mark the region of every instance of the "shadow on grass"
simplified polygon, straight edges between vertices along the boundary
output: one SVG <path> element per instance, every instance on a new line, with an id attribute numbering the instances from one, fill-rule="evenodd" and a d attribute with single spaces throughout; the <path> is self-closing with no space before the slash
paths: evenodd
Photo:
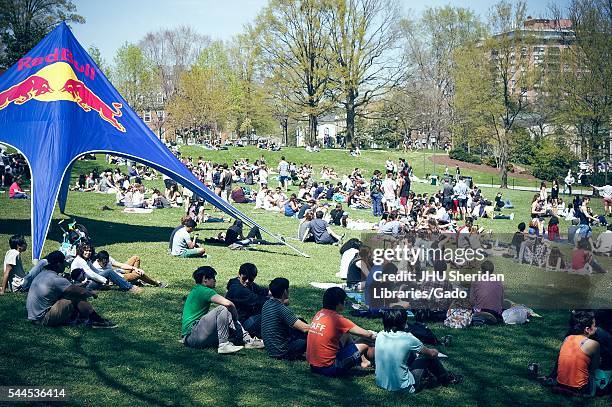
<path id="1" fill-rule="evenodd" d="M 92 238 L 94 245 L 101 246 L 118 243 L 149 242 L 158 242 L 163 241 L 168 242 L 174 228 L 165 227 L 137 225 L 113 222 L 75 216 L 71 218 L 85 226 Z M 0 219 L 0 230 L 5 234 L 20 234 L 29 235 L 31 225 L 29 219 L 18 219 L 14 220 Z M 51 224 L 47 238 L 58 241 L 62 241 L 62 231 L 55 218 Z M 62 226 L 66 229 L 65 222 Z"/>

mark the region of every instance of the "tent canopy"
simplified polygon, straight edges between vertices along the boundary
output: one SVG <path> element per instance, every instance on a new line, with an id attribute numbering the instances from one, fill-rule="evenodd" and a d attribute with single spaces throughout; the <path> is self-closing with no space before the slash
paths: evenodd
<path id="1" fill-rule="evenodd" d="M 251 225 L 259 225 L 213 193 L 194 176 L 166 147 L 143 122 L 117 91 L 78 42 L 66 24 L 62 22 L 26 55 L 0 77 L 0 142 L 13 146 L 24 155 L 30 167 L 32 183 L 31 218 L 33 259 L 39 260 L 57 199 L 63 212 L 66 202 L 72 165 L 82 155 L 88 153 L 107 153 L 125 157 L 152 167 L 173 179 L 224 212 Z"/>

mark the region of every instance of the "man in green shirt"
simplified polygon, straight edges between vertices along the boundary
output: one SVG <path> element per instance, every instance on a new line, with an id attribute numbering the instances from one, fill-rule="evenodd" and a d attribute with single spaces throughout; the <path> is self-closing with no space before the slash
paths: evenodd
<path id="1" fill-rule="evenodd" d="M 243 333 L 238 321 L 235 307 L 233 303 L 217 293 L 214 289 L 216 285 L 216 271 L 211 266 L 201 266 L 192 274 L 196 284 L 187 297 L 183 310 L 181 334 L 183 343 L 187 346 L 195 348 L 218 346 L 218 354 L 228 354 L 240 351 L 245 346 L 236 346 L 229 340 L 230 330 L 234 331 L 236 337 L 241 338 Z M 210 311 L 211 303 L 219 305 Z"/>

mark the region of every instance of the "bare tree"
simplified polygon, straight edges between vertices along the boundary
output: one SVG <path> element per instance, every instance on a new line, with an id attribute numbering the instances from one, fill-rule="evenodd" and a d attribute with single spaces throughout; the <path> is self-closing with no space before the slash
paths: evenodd
<path id="1" fill-rule="evenodd" d="M 334 79 L 338 82 L 339 100 L 346 112 L 346 141 L 351 143 L 355 136 L 355 118 L 371 101 L 384 95 L 400 83 L 403 77 L 403 56 L 399 51 L 398 30 L 400 18 L 400 10 L 396 0 L 332 0 L 330 5 L 326 21 L 331 40 Z"/>

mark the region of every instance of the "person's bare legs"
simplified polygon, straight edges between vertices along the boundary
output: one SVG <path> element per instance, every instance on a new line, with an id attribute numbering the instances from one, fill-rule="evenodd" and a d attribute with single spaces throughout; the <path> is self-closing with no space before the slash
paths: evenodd
<path id="1" fill-rule="evenodd" d="M 135 256 L 130 257 L 126 262 L 128 265 L 136 267 L 136 268 L 140 268 L 140 264 L 141 260 L 140 257 L 135 255 Z"/>

